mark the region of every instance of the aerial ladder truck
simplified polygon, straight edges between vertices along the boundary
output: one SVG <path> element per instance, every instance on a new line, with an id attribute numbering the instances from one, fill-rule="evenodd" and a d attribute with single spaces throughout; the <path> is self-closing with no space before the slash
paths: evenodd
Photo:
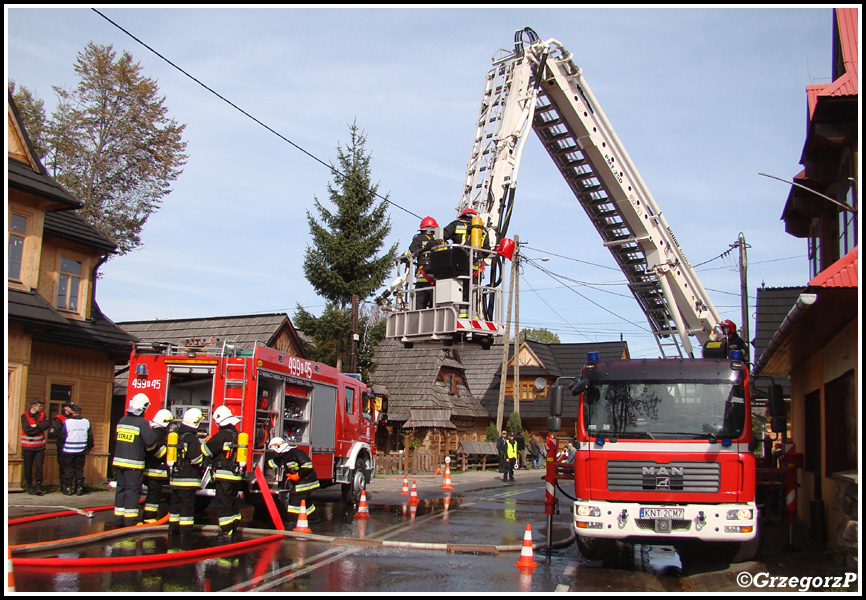
<path id="1" fill-rule="evenodd" d="M 433 309 L 414 309 L 412 264 L 406 264 L 390 290 L 398 300 L 389 305 L 386 337 L 400 339 L 406 346 L 418 341 L 467 339 L 488 345 L 504 333 L 500 300 L 503 257 L 509 258 L 513 248 L 506 236 L 514 205 L 520 162 L 531 128 L 536 134 L 627 279 L 629 289 L 643 311 L 663 356 L 695 357 L 693 337 L 701 347 L 716 337 L 720 317 L 652 196 L 570 54 L 557 40 L 542 41 L 531 28 L 516 31 L 514 52 L 500 53 L 487 75 L 458 214 L 472 208 L 478 215 L 474 225 L 484 230 L 487 250 L 470 244 L 458 261 L 455 248 L 444 246 L 430 254 L 437 276 Z M 467 265 L 485 264 L 489 280 L 486 286 L 467 274 Z M 461 288 L 469 288 L 468 311 L 461 306 L 461 294 L 446 291 L 456 278 Z"/>
<path id="2" fill-rule="evenodd" d="M 759 516 L 755 498 L 756 475 L 751 432 L 751 388 L 748 364 L 740 352 L 729 352 L 720 330 L 721 319 L 655 201 L 570 54 L 557 40 L 542 41 L 532 29 L 516 31 L 514 50 L 496 57 L 487 77 L 458 215 L 469 208 L 479 213 L 476 225 L 487 234 L 489 253 L 472 245 L 472 260 L 489 264 L 489 284 L 477 286 L 470 276 L 468 310 L 494 322 L 490 334 L 460 328 L 460 295 L 438 295 L 431 309 L 415 309 L 412 304 L 412 276 L 404 277 L 405 288 L 395 295 L 403 300 L 388 317 L 387 335 L 409 345 L 416 341 L 468 339 L 482 335 L 487 344 L 504 332 L 496 305 L 503 257 L 508 257 L 505 238 L 513 208 L 520 162 L 530 127 L 536 134 L 628 281 L 629 289 L 643 311 L 664 359 L 606 361 L 591 353 L 581 371 L 550 386 L 549 461 L 557 451 L 555 433 L 560 431 L 564 391 L 578 397 L 574 437 L 577 448 L 571 473 L 574 484 L 573 520 L 580 550 L 588 560 L 607 557 L 617 541 L 670 544 L 680 547 L 706 542 L 731 549 L 735 559 L 751 558 L 757 550 Z M 552 516 L 557 502 L 550 492 L 559 478 L 555 462 L 548 463 L 546 513 Z M 697 358 L 693 338 L 704 354 Z"/>

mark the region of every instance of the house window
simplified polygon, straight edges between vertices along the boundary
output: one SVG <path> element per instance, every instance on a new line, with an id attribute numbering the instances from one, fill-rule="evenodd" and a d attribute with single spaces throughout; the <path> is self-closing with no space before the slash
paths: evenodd
<path id="1" fill-rule="evenodd" d="M 8 279 L 12 279 L 20 281 L 21 277 L 28 218 L 24 216 L 14 213 L 10 215 L 8 238 Z"/>
<path id="2" fill-rule="evenodd" d="M 825 385 L 824 393 L 825 401 L 825 473 L 830 474 L 836 472 L 856 469 L 858 464 L 858 435 L 856 381 L 853 370 Z"/>
<path id="3" fill-rule="evenodd" d="M 858 245 L 857 216 L 856 212 L 852 212 L 845 210 L 841 210 L 839 214 L 840 252 L 840 256 L 845 256 Z M 857 202 L 855 186 L 852 179 L 847 178 L 840 183 L 840 199 L 848 205 L 857 210 Z M 842 169 L 843 173 L 851 172 L 850 165 L 850 159 L 846 159 Z"/>
<path id="4" fill-rule="evenodd" d="M 61 408 L 63 404 L 73 401 L 73 386 L 68 384 L 56 384 L 52 383 L 50 388 L 47 414 L 49 421 L 53 423 L 55 417 L 61 412 Z M 50 440 L 54 438 L 53 428 L 48 430 Z"/>
<path id="5" fill-rule="evenodd" d="M 534 400 L 536 397 L 535 388 L 533 383 L 520 383 L 520 400 Z"/>
<path id="6" fill-rule="evenodd" d="M 81 285 L 82 262 L 61 256 L 59 276 L 59 281 L 57 301 L 57 308 L 76 312 L 79 310 L 80 300 L 79 298 Z"/>

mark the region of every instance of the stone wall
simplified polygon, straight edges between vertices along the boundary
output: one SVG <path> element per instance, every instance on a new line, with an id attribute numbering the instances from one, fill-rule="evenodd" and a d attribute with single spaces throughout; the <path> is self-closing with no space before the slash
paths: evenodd
<path id="1" fill-rule="evenodd" d="M 836 527 L 835 538 L 832 542 L 840 554 L 840 566 L 850 572 L 858 572 L 858 485 L 858 474 L 855 470 L 850 472 L 838 473 L 832 475 L 839 489 L 834 499 L 833 508 L 836 512 Z"/>

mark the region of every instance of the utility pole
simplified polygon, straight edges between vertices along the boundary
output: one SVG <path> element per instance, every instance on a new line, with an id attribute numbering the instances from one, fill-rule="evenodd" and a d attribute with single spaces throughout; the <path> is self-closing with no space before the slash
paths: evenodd
<path id="1" fill-rule="evenodd" d="M 516 257 L 512 257 L 512 267 L 510 276 L 508 297 L 507 304 L 507 313 L 504 333 L 503 355 L 501 369 L 500 386 L 498 398 L 498 402 L 496 426 L 497 435 L 502 431 L 504 416 L 504 404 L 509 348 L 509 335 L 512 306 L 512 300 L 514 293 L 515 280 L 517 269 Z"/>
<path id="2" fill-rule="evenodd" d="M 514 282 L 514 295 L 515 315 L 514 338 L 515 342 L 514 361 L 514 380 L 513 384 L 514 400 L 514 407 L 513 412 L 519 416 L 520 412 L 519 406 L 520 394 L 519 355 L 520 347 L 519 324 L 519 261 L 520 257 L 519 246 L 519 236 L 515 235 L 514 239 L 515 245 L 515 249 L 513 257 Z"/>
<path id="3" fill-rule="evenodd" d="M 746 249 L 747 247 L 743 233 L 740 233 L 738 238 L 739 254 L 740 285 L 741 289 L 741 317 L 742 323 L 741 327 L 742 333 L 742 338 L 747 346 L 746 351 L 751 355 L 749 332 L 749 318 L 748 297 L 747 274 L 747 254 Z"/>
<path id="4" fill-rule="evenodd" d="M 357 373 L 357 352 L 358 330 L 358 296 L 354 294 L 352 296 L 352 336 L 350 348 L 350 373 Z"/>

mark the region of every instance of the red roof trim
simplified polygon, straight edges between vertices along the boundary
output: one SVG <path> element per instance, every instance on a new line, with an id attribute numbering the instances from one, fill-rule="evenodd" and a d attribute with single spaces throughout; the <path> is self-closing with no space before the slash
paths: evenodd
<path id="1" fill-rule="evenodd" d="M 851 252 L 823 271 L 810 281 L 808 287 L 834 288 L 858 288 L 858 247 L 855 247 Z"/>

